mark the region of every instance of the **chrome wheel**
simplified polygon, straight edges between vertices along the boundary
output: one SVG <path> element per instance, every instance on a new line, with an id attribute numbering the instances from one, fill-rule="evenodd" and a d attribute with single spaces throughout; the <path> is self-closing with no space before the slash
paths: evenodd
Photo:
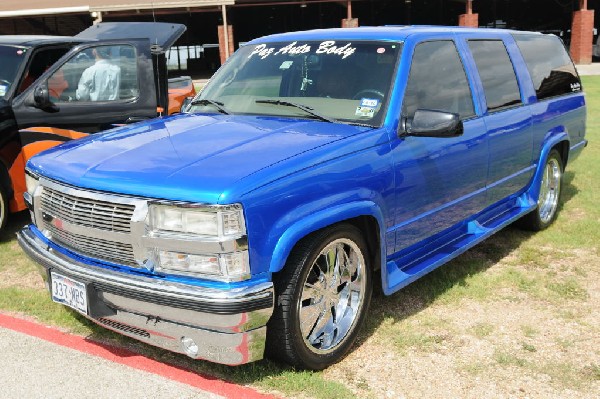
<path id="1" fill-rule="evenodd" d="M 365 261 L 364 256 L 358 245 L 350 239 L 342 238 L 333 241 L 323 248 L 312 264 L 303 285 L 300 300 L 297 304 L 301 333 L 307 348 L 318 354 L 324 354 L 335 350 L 344 340 L 355 324 L 364 304 L 367 280 L 364 276 L 365 270 Z"/>
<path id="2" fill-rule="evenodd" d="M 562 168 L 559 162 L 556 158 L 550 158 L 546 164 L 543 174 L 538 201 L 538 211 L 540 220 L 544 223 L 550 222 L 554 216 L 558 207 L 560 193 L 562 173 Z"/>

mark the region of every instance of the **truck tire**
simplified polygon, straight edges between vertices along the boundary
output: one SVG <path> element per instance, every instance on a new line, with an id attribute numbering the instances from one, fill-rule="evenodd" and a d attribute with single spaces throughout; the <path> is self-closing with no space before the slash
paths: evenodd
<path id="1" fill-rule="evenodd" d="M 372 290 L 372 275 L 367 245 L 360 230 L 349 224 L 339 224 L 317 232 L 300 241 L 293 250 L 283 270 L 273 276 L 276 296 L 274 313 L 267 327 L 267 355 L 303 369 L 321 370 L 338 361 L 348 352 L 355 340 L 370 303 Z"/>
<path id="2" fill-rule="evenodd" d="M 558 211 L 562 186 L 562 179 L 564 168 L 562 158 L 557 150 L 553 149 L 548 156 L 544 168 L 542 178 L 540 184 L 540 192 L 535 210 L 523 217 L 519 222 L 519 226 L 524 229 L 534 231 L 539 231 L 547 228 L 556 218 Z"/>
<path id="3" fill-rule="evenodd" d="M 10 214 L 8 203 L 8 197 L 6 191 L 0 182 L 0 233 L 3 231 L 6 225 L 8 218 L 9 212 Z"/>

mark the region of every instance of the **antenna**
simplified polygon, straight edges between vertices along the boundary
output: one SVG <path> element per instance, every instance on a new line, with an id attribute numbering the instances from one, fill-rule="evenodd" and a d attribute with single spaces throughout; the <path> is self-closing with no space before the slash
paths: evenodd
<path id="1" fill-rule="evenodd" d="M 168 115 L 168 95 L 167 98 L 167 104 L 163 106 L 162 96 L 164 89 L 161 84 L 161 74 L 160 67 L 161 67 L 160 63 L 159 54 L 156 54 L 156 76 L 157 100 L 158 104 L 160 104 L 157 108 L 158 112 L 158 116 L 163 116 L 164 109 L 166 109 Z M 153 22 L 156 23 L 156 17 L 155 12 L 154 3 L 155 2 L 151 1 L 151 5 Z M 156 37 L 154 45 L 158 48 L 158 41 Z"/>

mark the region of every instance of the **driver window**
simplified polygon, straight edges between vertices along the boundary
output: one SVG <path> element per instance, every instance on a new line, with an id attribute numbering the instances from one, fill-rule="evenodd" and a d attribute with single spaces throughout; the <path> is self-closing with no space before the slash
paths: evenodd
<path id="1" fill-rule="evenodd" d="M 443 111 L 458 114 L 463 119 L 474 115 L 474 108 L 469 84 L 459 54 L 453 41 L 432 41 L 419 44 L 415 49 L 403 103 L 402 116 L 412 118 L 416 110 L 421 109 Z"/>
<path id="2" fill-rule="evenodd" d="M 85 49 L 78 53 L 53 74 L 48 80 L 48 91 L 52 102 L 102 102 L 122 100 L 130 100 L 138 97 L 139 91 L 135 48 L 127 45 L 116 45 L 112 46 L 99 46 Z"/>

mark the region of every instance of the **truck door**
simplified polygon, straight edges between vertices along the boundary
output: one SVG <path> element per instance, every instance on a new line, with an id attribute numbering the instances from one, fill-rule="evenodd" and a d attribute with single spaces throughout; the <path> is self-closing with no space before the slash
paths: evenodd
<path id="1" fill-rule="evenodd" d="M 400 139 L 394 150 L 396 189 L 396 251 L 402 250 L 450 227 L 483 209 L 485 198 L 485 187 L 488 163 L 487 134 L 482 118 L 477 116 L 470 83 L 455 43 L 451 38 L 417 43 L 412 54 L 408 42 L 403 55 L 412 59 L 402 106 L 402 118 L 409 123 L 417 110 L 435 110 L 459 114 L 465 130 L 461 136 L 448 138 L 408 136 Z"/>
<path id="2" fill-rule="evenodd" d="M 97 132 L 113 125 L 157 116 L 156 94 L 150 44 L 146 38 L 139 40 L 109 40 L 78 45 L 51 67 L 30 87 L 14 99 L 12 107 L 20 130 L 35 127 L 49 127 L 66 129 L 87 133 Z M 23 137 L 23 145 L 30 141 Z"/>
<path id="3" fill-rule="evenodd" d="M 518 81 L 504 41 L 500 39 L 468 39 L 467 43 L 476 65 L 485 97 L 485 108 L 484 119 L 489 135 L 490 160 L 487 187 L 487 204 L 492 205 L 503 199 L 520 191 L 526 187 L 532 177 L 534 168 L 532 160 L 533 137 L 532 116 L 529 106 L 524 106 Z"/>

